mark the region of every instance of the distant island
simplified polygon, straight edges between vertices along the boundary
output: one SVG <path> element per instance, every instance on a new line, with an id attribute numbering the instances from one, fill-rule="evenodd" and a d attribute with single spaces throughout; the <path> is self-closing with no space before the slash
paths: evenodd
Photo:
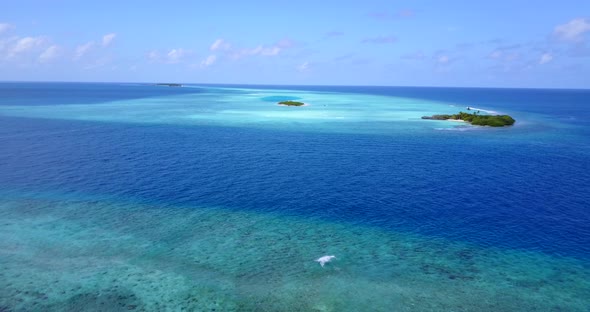
<path id="1" fill-rule="evenodd" d="M 160 86 L 177 87 L 181 87 L 184 85 L 177 83 L 158 83 L 155 85 Z"/>
<path id="2" fill-rule="evenodd" d="M 511 116 L 507 115 L 481 115 L 476 112 L 471 114 L 462 112 L 457 113 L 459 114 L 448 115 L 446 114 L 442 115 L 424 116 L 423 115 L 422 119 L 438 120 L 459 120 L 471 123 L 473 125 L 499 127 L 514 125 L 515 121 Z"/>
<path id="3" fill-rule="evenodd" d="M 288 100 L 289 101 L 284 101 L 278 102 L 279 105 L 294 106 L 304 106 L 305 104 L 306 103 L 296 101 Z"/>

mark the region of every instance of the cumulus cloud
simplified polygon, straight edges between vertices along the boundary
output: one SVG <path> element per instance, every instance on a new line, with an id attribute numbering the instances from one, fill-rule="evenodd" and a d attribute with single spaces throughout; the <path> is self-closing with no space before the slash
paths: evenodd
<path id="1" fill-rule="evenodd" d="M 1 39 L 0 37 L 0 61 L 1 61 L 10 57 L 11 57 L 12 50 L 15 43 L 18 38 L 13 38 Z"/>
<path id="2" fill-rule="evenodd" d="M 362 40 L 362 43 L 381 44 L 391 44 L 396 42 L 397 40 L 397 38 L 393 36 L 380 36 L 378 37 L 366 38 Z"/>
<path id="3" fill-rule="evenodd" d="M 217 58 L 217 56 L 215 55 L 209 55 L 208 57 L 201 62 L 201 67 L 207 67 L 212 65 L 216 62 Z"/>
<path id="4" fill-rule="evenodd" d="M 220 38 L 215 40 L 209 47 L 209 51 L 214 52 L 202 60 L 201 60 L 200 64 L 195 64 L 195 66 L 208 67 L 219 62 L 220 59 L 228 58 L 235 60 L 250 56 L 262 56 L 269 57 L 276 56 L 285 50 L 293 46 L 293 42 L 287 39 L 281 40 L 272 45 L 259 45 L 253 48 L 238 48 L 228 41 Z M 149 59 L 153 61 L 162 61 L 163 57 L 160 56 L 157 51 L 152 51 L 148 56 Z M 167 63 L 171 63 L 171 58 L 169 55 Z"/>
<path id="5" fill-rule="evenodd" d="M 92 41 L 85 44 L 77 46 L 75 50 L 74 57 L 74 59 L 79 59 L 89 52 L 95 45 L 96 44 Z"/>
<path id="6" fill-rule="evenodd" d="M 265 47 L 263 46 L 259 46 L 249 51 L 251 54 L 255 55 L 274 56 L 279 54 L 281 50 L 281 48 L 277 46 Z"/>
<path id="7" fill-rule="evenodd" d="M 10 57 L 15 57 L 19 55 L 30 51 L 43 45 L 46 41 L 46 39 L 42 37 L 25 37 L 16 40 L 13 44 L 8 55 Z"/>
<path id="8" fill-rule="evenodd" d="M 166 58 L 169 63 L 176 63 L 180 62 L 183 58 L 187 56 L 188 52 L 189 51 L 180 48 L 178 49 L 173 49 L 169 51 L 166 55 Z"/>
<path id="9" fill-rule="evenodd" d="M 155 50 L 151 50 L 153 51 L 148 52 L 147 59 L 153 62 L 159 61 L 161 56 L 159 52 Z"/>
<path id="10" fill-rule="evenodd" d="M 115 33 L 110 33 L 103 36 L 101 41 L 97 42 L 93 41 L 88 42 L 84 44 L 77 46 L 74 52 L 74 60 L 77 60 L 83 57 L 89 53 L 96 48 L 105 47 L 109 46 L 113 41 L 115 39 L 116 35 Z"/>
<path id="11" fill-rule="evenodd" d="M 231 44 L 222 39 L 217 39 L 210 47 L 210 51 L 214 51 L 221 50 L 225 51 L 230 49 L 231 48 Z"/>
<path id="12" fill-rule="evenodd" d="M 500 61 L 508 61 L 508 62 L 516 60 L 520 58 L 520 53 L 519 53 L 515 51 L 511 51 L 504 49 L 499 48 L 491 52 L 488 56 L 489 59 Z"/>
<path id="13" fill-rule="evenodd" d="M 0 37 L 0 62 L 9 62 L 13 65 L 18 66 L 23 66 L 46 64 L 64 55 L 70 55 L 76 61 L 77 61 L 89 54 L 93 53 L 92 56 L 101 56 L 92 52 L 105 45 L 109 45 L 114 38 L 116 34 L 106 34 L 101 42 L 91 41 L 73 48 L 67 49 L 57 43 L 54 43 L 49 37 L 43 36 L 33 37 L 35 36 L 6 36 Z M 4 31 L 15 27 L 8 24 L 0 24 L 1 30 Z M 91 58 L 84 58 L 84 62 L 92 61 Z"/>
<path id="14" fill-rule="evenodd" d="M 14 27 L 14 26 L 10 24 L 6 23 L 0 23 L 0 34 L 7 32 L 15 28 Z"/>
<path id="15" fill-rule="evenodd" d="M 553 60 L 553 55 L 549 53 L 544 53 L 545 54 L 542 54 L 540 59 L 538 63 L 542 65 L 550 62 Z"/>
<path id="16" fill-rule="evenodd" d="M 297 71 L 301 72 L 305 72 L 309 71 L 310 67 L 309 62 L 306 61 L 296 67 Z"/>
<path id="17" fill-rule="evenodd" d="M 151 50 L 153 51 L 148 52 L 147 57 L 151 62 L 157 62 L 171 64 L 176 64 L 181 62 L 191 55 L 191 51 L 185 49 L 179 48 L 175 48 L 165 52 L 160 52 L 156 50 Z"/>
<path id="18" fill-rule="evenodd" d="M 102 41 L 102 46 L 106 46 L 105 47 L 110 45 L 114 39 L 115 39 L 116 35 L 115 33 L 111 33 L 103 36 Z"/>
<path id="19" fill-rule="evenodd" d="M 554 34 L 557 38 L 566 41 L 579 42 L 584 40 L 584 34 L 590 31 L 590 22 L 586 19 L 581 18 L 577 18 L 572 20 L 565 24 L 559 25 L 555 27 Z"/>
<path id="20" fill-rule="evenodd" d="M 238 59 L 247 56 L 277 56 L 283 51 L 293 46 L 293 42 L 289 40 L 285 39 L 270 46 L 260 45 L 254 48 L 247 48 L 235 50 L 231 53 L 231 58 Z"/>
<path id="21" fill-rule="evenodd" d="M 13 65 L 32 65 L 36 63 L 45 63 L 57 56 L 58 49 L 56 45 L 52 45 L 51 41 L 46 37 L 23 37 L 13 36 L 4 39 L 0 39 L 0 62 L 9 62 Z"/>
<path id="22" fill-rule="evenodd" d="M 39 56 L 39 62 L 44 63 L 50 62 L 52 60 L 59 56 L 60 48 L 56 45 L 52 45 L 43 51 Z"/>
<path id="23" fill-rule="evenodd" d="M 28 51 L 35 47 L 39 45 L 43 42 L 43 38 L 39 37 L 24 37 L 26 38 L 19 39 L 13 50 L 14 53 L 18 53 Z"/>

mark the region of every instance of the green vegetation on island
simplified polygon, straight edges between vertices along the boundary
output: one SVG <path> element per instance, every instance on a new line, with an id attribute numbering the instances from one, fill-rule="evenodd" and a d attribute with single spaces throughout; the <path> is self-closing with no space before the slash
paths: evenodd
<path id="1" fill-rule="evenodd" d="M 287 100 L 289 101 L 284 101 L 278 102 L 279 105 L 296 106 L 302 106 L 306 104 L 302 102 Z"/>
<path id="2" fill-rule="evenodd" d="M 443 115 L 423 116 L 422 119 L 441 120 L 460 120 L 468 122 L 473 125 L 486 126 L 496 127 L 509 126 L 514 124 L 515 120 L 511 116 L 507 115 L 480 115 L 479 113 L 475 112 L 471 114 L 462 112 L 457 113 L 459 114 L 446 115 L 448 114 Z"/>

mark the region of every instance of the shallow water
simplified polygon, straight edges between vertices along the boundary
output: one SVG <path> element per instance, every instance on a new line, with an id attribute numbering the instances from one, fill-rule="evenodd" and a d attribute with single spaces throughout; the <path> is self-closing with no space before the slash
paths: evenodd
<path id="1" fill-rule="evenodd" d="M 432 124 L 444 128 L 455 126 L 446 122 L 416 123 L 421 116 L 439 113 L 455 113 L 459 108 L 451 105 L 429 101 L 389 96 L 330 92 L 318 92 L 290 90 L 276 90 L 232 88 L 188 87 L 182 89 L 192 89 L 196 92 L 136 99 L 115 99 L 100 104 L 92 103 L 77 103 L 42 105 L 3 105 L 0 109 L 1 114 L 13 116 L 134 123 L 185 125 L 206 125 L 251 127 L 278 130 L 284 130 L 382 134 L 392 130 L 408 128 L 432 128 Z M 286 99 L 294 99 L 303 101 L 309 105 L 300 107 L 277 106 L 276 103 Z"/>
<path id="2" fill-rule="evenodd" d="M 0 84 L 0 89 L 0 311 L 141 310 L 304 311 L 588 311 L 590 287 L 590 139 L 590 92 L 575 90 L 530 90 L 413 88 L 192 86 L 181 89 L 140 85 L 76 84 Z M 494 129 L 449 122 L 420 120 L 420 116 L 461 111 L 466 106 L 512 114 L 518 122 L 514 127 Z M 295 99 L 311 104 L 305 107 L 275 106 L 276 99 Z M 330 253 L 338 257 L 323 268 L 314 259 Z"/>
<path id="3" fill-rule="evenodd" d="M 121 309 L 156 310 L 174 309 L 230 311 L 234 310 L 303 311 L 356 311 L 368 309 L 378 311 L 514 311 L 587 310 L 586 294 L 590 292 L 588 265 L 574 259 L 549 257 L 540 253 L 499 250 L 445 240 L 378 230 L 365 227 L 264 214 L 231 211 L 215 208 L 143 206 L 135 203 L 116 203 L 105 200 L 26 199 L 4 201 L 0 208 L 2 220 L 0 247 L 3 251 L 0 290 L 3 305 L 16 310 L 90 309 L 103 310 Z M 323 268 L 313 260 L 324 254 L 334 254 L 338 257 Z"/>

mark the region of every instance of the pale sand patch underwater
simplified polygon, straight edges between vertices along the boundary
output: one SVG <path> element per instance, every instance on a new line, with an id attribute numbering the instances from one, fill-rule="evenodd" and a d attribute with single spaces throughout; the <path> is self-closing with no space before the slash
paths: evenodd
<path id="1" fill-rule="evenodd" d="M 28 198 L 14 198 L 0 202 L 0 310 L 32 311 L 75 310 L 95 311 L 130 310 L 155 311 L 186 309 L 196 311 L 314 311 L 587 311 L 590 289 L 590 267 L 581 260 L 551 257 L 540 253 L 483 248 L 467 244 L 322 221 L 213 208 L 159 207 L 108 201 Z M 314 260 L 325 254 L 333 254 L 338 257 L 323 268 Z"/>
<path id="2" fill-rule="evenodd" d="M 392 127 L 408 129 L 428 127 L 432 124 L 421 121 L 420 116 L 435 113 L 457 113 L 453 109 L 442 103 L 422 100 L 376 95 L 287 90 L 241 89 L 221 88 L 202 88 L 202 93 L 177 95 L 89 104 L 43 105 L 26 106 L 18 105 L 0 105 L 0 115 L 21 117 L 145 124 L 192 125 L 211 125 L 233 127 L 249 127 L 269 129 L 285 129 L 296 123 L 298 130 L 309 129 L 316 131 L 347 133 L 390 133 Z M 275 96 L 285 96 L 301 99 L 306 105 L 286 110 L 287 105 L 280 105 L 275 102 L 268 102 L 263 99 Z"/>

